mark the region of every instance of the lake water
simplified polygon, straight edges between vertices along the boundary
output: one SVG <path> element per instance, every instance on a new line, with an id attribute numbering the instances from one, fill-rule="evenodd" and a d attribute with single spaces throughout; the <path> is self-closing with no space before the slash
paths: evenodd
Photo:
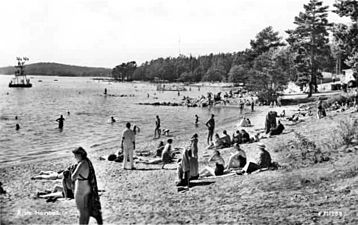
<path id="1" fill-rule="evenodd" d="M 127 121 L 137 125 L 142 129 L 137 138 L 137 142 L 152 141 L 155 123 L 155 115 L 159 115 L 161 119 L 161 127 L 169 129 L 174 136 L 186 133 L 193 133 L 200 129 L 205 129 L 203 123 L 207 121 L 213 112 L 216 116 L 216 120 L 218 125 L 234 121 L 239 118 L 238 109 L 225 107 L 201 108 L 137 105 L 141 102 L 171 101 L 178 102 L 184 95 L 196 97 L 211 91 L 215 93 L 219 91 L 219 87 L 201 87 L 199 91 L 197 87 L 191 87 L 191 91 L 181 92 L 181 96 L 172 91 L 160 92 L 156 91 L 156 85 L 147 83 L 117 83 L 93 80 L 93 78 L 34 76 L 30 76 L 33 88 L 9 88 L 8 84 L 12 76 L 0 75 L 0 165 L 4 165 L 38 159 L 42 157 L 44 159 L 68 154 L 77 145 L 91 146 L 89 151 L 106 148 L 118 152 L 120 144 L 121 133 Z M 65 119 L 63 132 L 59 130 L 56 120 L 62 113 Z M 199 128 L 194 127 L 195 113 L 199 116 L 200 124 Z M 113 124 L 109 123 L 110 116 L 115 116 L 117 122 Z M 109 95 L 114 95 L 105 97 L 103 92 L 106 87 Z M 22 128 L 16 132 L 15 127 L 17 122 Z M 132 97 L 119 97 L 119 95 L 135 95 Z M 19 120 L 14 120 L 16 115 Z"/>

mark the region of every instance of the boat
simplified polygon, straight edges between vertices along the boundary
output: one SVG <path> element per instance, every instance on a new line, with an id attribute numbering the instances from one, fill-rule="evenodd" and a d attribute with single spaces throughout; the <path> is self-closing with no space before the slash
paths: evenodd
<path id="1" fill-rule="evenodd" d="M 26 77 L 25 70 L 24 71 L 25 65 L 24 67 L 25 62 L 29 60 L 27 57 L 22 57 L 24 58 L 18 57 L 17 58 L 18 64 L 14 67 L 16 68 L 15 73 L 15 77 L 10 81 L 9 86 L 11 88 L 28 88 L 32 87 L 32 85 L 29 78 Z"/>

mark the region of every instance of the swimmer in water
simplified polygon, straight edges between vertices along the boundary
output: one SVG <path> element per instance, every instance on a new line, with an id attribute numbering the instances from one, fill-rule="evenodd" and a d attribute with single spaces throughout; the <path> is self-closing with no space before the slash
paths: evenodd
<path id="1" fill-rule="evenodd" d="M 115 123 L 116 121 L 112 115 L 111 119 L 111 123 Z"/>
<path id="2" fill-rule="evenodd" d="M 59 122 L 59 129 L 63 129 L 64 124 L 64 120 L 66 120 L 62 117 L 64 116 L 62 115 L 59 116 L 61 117 L 55 120 Z"/>

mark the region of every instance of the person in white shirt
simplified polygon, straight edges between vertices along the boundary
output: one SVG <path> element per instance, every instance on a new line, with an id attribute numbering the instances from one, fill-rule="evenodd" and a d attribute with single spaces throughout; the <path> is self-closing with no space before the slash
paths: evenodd
<path id="1" fill-rule="evenodd" d="M 131 125 L 129 122 L 127 122 L 126 127 L 122 134 L 122 141 L 121 146 L 123 153 L 124 158 L 123 159 L 123 169 L 127 169 L 128 158 L 129 158 L 130 164 L 130 169 L 135 169 L 134 167 L 133 156 L 133 152 L 135 149 L 135 136 L 134 132 L 130 129 Z"/>

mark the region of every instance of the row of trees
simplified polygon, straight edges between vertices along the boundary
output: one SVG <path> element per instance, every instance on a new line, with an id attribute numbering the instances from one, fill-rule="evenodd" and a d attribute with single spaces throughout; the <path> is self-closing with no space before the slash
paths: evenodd
<path id="1" fill-rule="evenodd" d="M 124 63 L 114 68 L 112 74 L 116 79 L 141 80 L 151 81 L 157 79 L 161 80 L 189 82 L 210 81 L 225 81 L 244 84 L 247 89 L 256 91 L 263 90 L 274 93 L 284 88 L 288 81 L 293 81 L 302 87 L 309 86 L 309 97 L 317 90 L 317 81 L 321 76 L 321 71 L 333 72 L 337 64 L 351 67 L 358 71 L 358 45 L 357 12 L 358 4 L 357 0 L 336 0 L 334 12 L 341 16 L 349 16 L 353 23 L 349 25 L 328 23 L 328 6 L 324 6 L 321 0 L 309 0 L 308 4 L 304 6 L 304 11 L 294 18 L 295 29 L 286 31 L 289 36 L 285 42 L 271 26 L 264 29 L 256 35 L 255 39 L 250 41 L 251 48 L 239 52 L 214 54 L 196 57 L 181 55 L 177 57 L 160 58 L 144 63 L 137 67 L 135 62 Z M 329 42 L 329 31 L 333 32 L 334 42 Z"/>

